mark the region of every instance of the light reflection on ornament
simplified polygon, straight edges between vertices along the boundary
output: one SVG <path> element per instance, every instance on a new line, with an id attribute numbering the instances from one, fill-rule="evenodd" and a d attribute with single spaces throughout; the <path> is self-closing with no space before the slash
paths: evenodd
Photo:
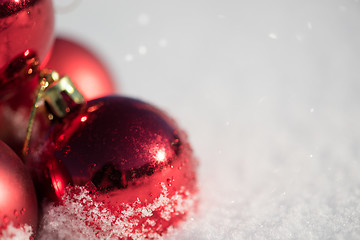
<path id="1" fill-rule="evenodd" d="M 30 52 L 28 48 L 24 53 L 24 56 L 27 57 L 28 56 Z"/>
<path id="2" fill-rule="evenodd" d="M 156 157 L 155 157 L 157 161 L 157 162 L 161 163 L 159 162 L 164 162 L 166 159 L 165 149 L 163 148 L 161 148 L 161 150 L 160 148 L 156 154 Z"/>
<path id="3" fill-rule="evenodd" d="M 22 88 L 18 86 L 24 83 L 23 88 L 29 88 L 28 84 L 32 80 L 38 68 L 40 62 L 44 64 L 44 60 L 52 45 L 54 37 L 53 33 L 54 27 L 54 12 L 51 0 L 1 0 L 0 3 L 0 77 L 0 88 L 1 90 L 0 99 L 5 99 L 13 94 L 16 88 Z"/>
<path id="4" fill-rule="evenodd" d="M 0 190 L 1 188 L 0 195 L 0 205 L 1 207 L 8 198 L 8 195 L 10 191 L 8 189 L 8 184 L 4 183 L 5 182 L 0 181 Z"/>
<path id="5" fill-rule="evenodd" d="M 62 178 L 60 177 L 62 176 L 56 175 L 52 177 L 52 182 L 55 192 L 58 197 L 61 197 L 61 195 L 64 191 L 65 187 L 65 185 Z"/>
<path id="6" fill-rule="evenodd" d="M 9 224 L 12 223 L 16 228 L 24 225 L 25 224 L 32 226 L 35 231 L 38 221 L 37 201 L 32 180 L 25 166 L 17 155 L 4 143 L 0 141 L 0 239 L 2 239 L 1 230 Z M 24 214 L 18 215 L 21 210 Z"/>

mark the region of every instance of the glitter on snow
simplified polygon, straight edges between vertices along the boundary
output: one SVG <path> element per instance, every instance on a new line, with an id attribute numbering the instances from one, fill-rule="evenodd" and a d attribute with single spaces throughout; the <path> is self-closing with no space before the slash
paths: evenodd
<path id="1" fill-rule="evenodd" d="M 28 225 L 25 225 L 20 227 L 16 227 L 11 223 L 10 223 L 5 227 L 1 229 L 0 227 L 0 238 L 4 240 L 12 240 L 27 239 L 31 239 L 32 233 L 33 235 L 32 227 Z"/>
<path id="2" fill-rule="evenodd" d="M 57 206 L 51 204 L 45 208 L 45 214 L 43 218 L 39 232 L 39 239 L 124 239 L 162 239 L 161 231 L 164 227 L 163 224 L 180 215 L 180 217 L 194 207 L 196 200 L 192 195 L 183 188 L 170 196 L 165 183 L 161 183 L 162 189 L 162 194 L 151 203 L 145 204 L 138 200 L 131 204 L 123 203 L 115 213 L 107 208 L 103 202 L 94 201 L 94 198 L 85 187 L 75 186 L 77 187 L 68 188 L 66 193 L 63 197 L 63 203 Z M 157 221 L 153 216 L 158 214 L 161 220 Z"/>

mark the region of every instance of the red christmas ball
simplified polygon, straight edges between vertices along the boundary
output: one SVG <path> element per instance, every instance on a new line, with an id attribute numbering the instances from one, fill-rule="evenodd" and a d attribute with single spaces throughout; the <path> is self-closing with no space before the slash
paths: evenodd
<path id="1" fill-rule="evenodd" d="M 86 100 L 89 100 L 111 94 L 115 93 L 115 87 L 112 81 L 111 77 L 106 68 L 96 56 L 89 50 L 77 43 L 63 38 L 56 38 L 50 58 L 46 67 L 54 69 L 58 72 L 68 75 L 72 79 L 78 90 L 82 93 Z M 28 81 L 26 85 L 19 88 L 0 102 L 0 139 L 10 146 L 18 155 L 21 155 L 31 110 L 34 103 L 35 96 L 38 85 L 38 81 Z M 42 118 L 38 118 L 35 122 L 33 133 L 33 138 L 38 138 L 49 126 L 48 122 Z"/>
<path id="2" fill-rule="evenodd" d="M 46 67 L 56 70 L 61 75 L 66 75 L 70 77 L 77 88 L 83 95 L 86 100 L 90 100 L 108 95 L 114 94 L 116 90 L 111 77 L 107 69 L 93 52 L 79 43 L 62 37 L 57 37 L 53 46 L 52 53 L 48 63 L 47 63 Z"/>
<path id="3" fill-rule="evenodd" d="M 19 84 L 32 78 L 37 68 L 48 52 L 53 42 L 54 22 L 54 14 L 52 0 L 2 0 L 0 3 L 0 76 L 0 99 L 5 97 L 16 88 L 19 88 Z"/>
<path id="4" fill-rule="evenodd" d="M 77 218 L 86 220 L 86 225 L 92 227 L 96 234 L 105 238 L 112 236 L 123 238 L 137 237 L 147 238 L 161 235 L 170 226 L 177 225 L 182 218 L 187 214 L 193 203 L 196 190 L 196 170 L 197 162 L 194 157 L 185 133 L 179 129 L 175 122 L 164 113 L 151 105 L 131 98 L 113 96 L 98 99 L 88 102 L 80 113 L 74 117 L 53 125 L 44 142 L 39 144 L 37 148 L 31 147 L 27 163 L 36 177 L 37 184 L 45 196 L 73 206 L 73 202 L 82 205 L 82 210 L 76 210 L 81 215 Z"/>
<path id="5" fill-rule="evenodd" d="M 0 141 L 0 239 L 10 224 L 11 226 L 17 228 L 22 228 L 27 226 L 31 226 L 33 230 L 36 230 L 38 218 L 37 200 L 32 180 L 25 166 L 20 159 L 7 145 Z"/>

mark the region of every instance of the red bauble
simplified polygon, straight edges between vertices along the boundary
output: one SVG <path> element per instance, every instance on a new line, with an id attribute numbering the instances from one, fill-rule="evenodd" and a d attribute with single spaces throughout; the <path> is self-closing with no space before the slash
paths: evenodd
<path id="1" fill-rule="evenodd" d="M 2 235 L 2 231 L 6 230 L 9 224 L 12 224 L 14 227 L 19 228 L 24 227 L 24 225 L 29 225 L 36 231 L 38 216 L 37 205 L 37 201 L 33 184 L 30 176 L 27 171 L 25 166 L 20 159 L 7 145 L 0 141 L 0 239 Z"/>
<path id="2" fill-rule="evenodd" d="M 0 89 L 0 99 L 5 97 L 16 88 L 19 88 L 19 84 L 26 81 L 34 75 L 39 64 L 44 58 L 48 52 L 53 42 L 54 20 L 54 14 L 52 0 L 2 0 L 0 3 Z"/>
<path id="3" fill-rule="evenodd" d="M 111 94 L 115 93 L 115 87 L 107 70 L 97 57 L 87 49 L 79 44 L 63 38 L 57 38 L 54 44 L 51 56 L 46 67 L 54 69 L 59 72 L 72 78 L 78 90 L 82 93 L 86 100 L 89 100 Z M 30 114 L 35 97 L 35 92 L 38 86 L 38 81 L 28 81 L 26 85 L 13 91 L 11 96 L 8 96 L 0 102 L 0 139 L 9 145 L 17 154 L 21 155 L 21 151 L 23 146 Z M 48 127 L 48 123 L 40 118 L 35 123 L 33 134 L 33 138 L 38 138 Z"/>
<path id="4" fill-rule="evenodd" d="M 48 68 L 54 69 L 61 75 L 66 75 L 70 77 L 77 88 L 83 95 L 86 100 L 90 100 L 108 95 L 114 94 L 116 90 L 110 74 L 106 68 L 94 53 L 80 44 L 68 39 L 58 37 L 55 41 L 50 59 L 46 66 Z"/>
<path id="5" fill-rule="evenodd" d="M 110 228 L 115 236 L 127 238 L 134 236 L 147 238 L 160 235 L 170 226 L 176 225 L 188 212 L 196 191 L 196 162 L 184 132 L 179 129 L 175 122 L 157 108 L 143 102 L 128 98 L 113 96 L 98 99 L 88 102 L 78 115 L 61 123 L 54 124 L 48 134 L 48 138 L 36 148 L 32 147 L 27 162 L 36 177 L 37 184 L 45 196 L 59 201 L 63 200 L 68 203 L 71 196 L 75 197 L 76 201 L 84 205 L 81 218 L 87 219 L 86 223 L 106 239 L 106 229 Z M 79 194 L 80 186 L 84 186 L 82 190 L 90 191 L 90 195 L 84 198 L 84 194 Z M 76 187 L 68 189 L 67 194 L 63 195 L 69 183 Z M 94 214 L 102 215 L 94 218 Z M 107 222 L 103 220 L 108 217 Z"/>
<path id="6" fill-rule="evenodd" d="M 73 81 L 79 91 L 82 93 L 86 100 L 89 100 L 111 94 L 115 93 L 115 87 L 107 70 L 97 57 L 87 49 L 72 41 L 61 38 L 57 38 L 54 44 L 51 57 L 46 67 L 52 68 L 59 72 L 69 76 Z M 12 95 L 4 99 L 0 103 L 0 139 L 9 145 L 17 154 L 21 155 L 21 151 L 23 146 L 31 110 L 34 103 L 35 96 L 35 92 L 38 86 L 38 81 L 28 81 L 24 87 L 20 87 L 12 91 Z M 39 137 L 48 127 L 48 123 L 40 118 L 35 123 L 34 129 L 32 134 L 34 139 Z"/>

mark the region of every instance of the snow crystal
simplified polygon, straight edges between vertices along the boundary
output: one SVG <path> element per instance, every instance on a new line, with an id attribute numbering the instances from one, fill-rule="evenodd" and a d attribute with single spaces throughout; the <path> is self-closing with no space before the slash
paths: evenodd
<path id="1" fill-rule="evenodd" d="M 199 174 L 199 187 L 202 191 L 198 212 L 164 238 L 177 240 L 228 239 L 360 239 L 360 93 L 360 44 L 360 6 L 358 0 L 288 1 L 245 0 L 211 1 L 206 0 L 190 1 L 173 0 L 129 1 L 110 0 L 100 6 L 98 1 L 84 1 L 76 12 L 57 16 L 57 25 L 63 33 L 79 33 L 103 54 L 104 58 L 117 76 L 118 86 L 122 86 L 121 93 L 145 99 L 169 111 L 189 134 L 194 150 L 200 161 Z M 121 58 L 131 49 L 137 50 L 142 43 L 150 49 L 160 37 L 166 37 L 172 45 L 167 51 L 154 51 L 140 61 L 133 61 L 129 64 Z M 131 25 L 140 13 L 147 13 L 151 17 L 151 24 L 141 28 L 138 23 Z M 300 44 L 293 36 L 300 32 L 305 38 Z M 347 6 L 347 11 L 339 11 L 339 5 Z M 277 36 L 277 41 L 268 37 L 272 32 Z M 216 17 L 218 13 L 227 17 L 221 20 Z M 232 122 L 229 126 L 224 125 L 225 121 Z M 95 25 L 99 33 L 94 34 Z"/>
<path id="2" fill-rule="evenodd" d="M 274 39 L 274 40 L 278 38 L 276 34 L 274 33 L 270 33 L 268 36 L 269 38 Z"/>
<path id="3" fill-rule="evenodd" d="M 0 229 L 0 239 L 7 240 L 22 240 L 31 239 L 33 233 L 32 228 L 31 226 L 27 225 L 26 225 L 19 227 L 15 227 L 11 221 L 4 229 Z"/>
<path id="4" fill-rule="evenodd" d="M 140 47 L 139 45 L 138 51 L 140 55 L 145 55 L 147 52 L 147 47 L 143 45 L 141 45 Z"/>
<path id="5" fill-rule="evenodd" d="M 164 229 L 163 223 L 167 224 L 172 218 L 185 213 L 193 209 L 196 199 L 183 188 L 170 196 L 165 183 L 161 183 L 162 189 L 162 194 L 152 202 L 145 204 L 138 200 L 131 204 L 127 203 L 122 204 L 120 214 L 117 214 L 108 209 L 103 202 L 97 202 L 85 187 L 69 187 L 67 192 L 62 199 L 63 203 L 59 205 L 50 205 L 46 207 L 39 235 L 39 239 L 115 239 L 123 238 L 130 239 L 143 239 L 148 238 L 161 239 L 161 229 Z M 159 219 L 153 214 L 158 214 L 161 219 Z"/>
<path id="6" fill-rule="evenodd" d="M 145 14 L 140 14 L 138 17 L 138 23 L 143 26 L 145 26 L 149 24 L 150 20 L 150 19 L 149 15 Z"/>

